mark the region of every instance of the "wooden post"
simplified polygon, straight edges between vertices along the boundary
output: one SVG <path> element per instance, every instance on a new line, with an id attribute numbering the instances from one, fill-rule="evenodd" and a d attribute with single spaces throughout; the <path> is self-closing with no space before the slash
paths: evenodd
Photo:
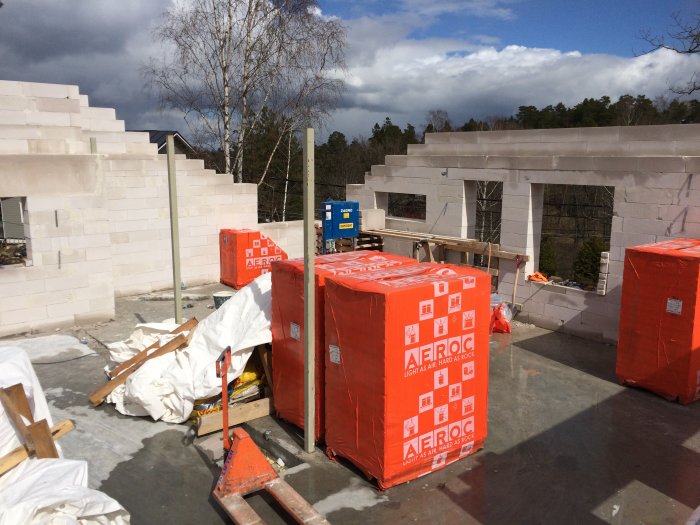
<path id="1" fill-rule="evenodd" d="M 304 228 L 304 327 L 303 331 L 304 345 L 304 394 L 305 403 L 304 426 L 305 431 L 304 440 L 304 448 L 307 453 L 313 452 L 315 445 L 315 329 L 314 325 L 315 305 L 315 257 L 316 235 L 314 223 L 314 128 L 307 128 L 304 133 L 303 152 L 304 161 L 303 166 L 303 206 Z"/>
<path id="2" fill-rule="evenodd" d="M 170 212 L 171 236 L 172 262 L 175 317 L 175 321 L 178 325 L 182 323 L 181 273 L 180 266 L 179 230 L 176 177 L 174 138 L 172 134 L 168 134 L 166 140 Z"/>

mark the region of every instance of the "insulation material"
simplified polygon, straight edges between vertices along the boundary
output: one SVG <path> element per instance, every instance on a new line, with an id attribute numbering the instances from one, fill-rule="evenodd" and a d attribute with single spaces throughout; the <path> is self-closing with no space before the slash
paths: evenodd
<path id="1" fill-rule="evenodd" d="M 289 257 L 277 244 L 259 231 L 247 229 L 222 229 L 220 233 L 220 282 L 238 289 L 248 284 L 261 275 L 269 272 L 272 262 L 279 260 L 285 260 Z"/>
<path id="2" fill-rule="evenodd" d="M 304 428 L 304 345 L 303 341 L 304 311 L 304 270 L 303 257 L 273 264 L 272 271 L 273 314 L 272 318 L 273 360 L 273 394 L 277 415 L 299 427 Z M 315 433 L 318 440 L 324 432 L 324 360 L 323 356 L 324 338 L 324 299 L 325 279 L 329 276 L 350 274 L 409 264 L 417 264 L 415 260 L 402 256 L 372 251 L 356 251 L 315 257 L 315 298 L 316 400 Z"/>
<path id="3" fill-rule="evenodd" d="M 63 459 L 46 459 L 28 458 L 0 477 L 0 525 L 48 524 L 121 525 L 129 523 L 129 515 L 118 502 L 101 492 L 88 488 L 88 466 L 86 462 Z M 35 421 L 46 420 L 50 427 L 53 423 L 43 391 L 27 354 L 19 347 L 2 347 L 0 351 L 0 388 L 20 383 L 24 389 Z M 21 445 L 17 432 L 0 404 L 0 458 Z M 60 446 L 56 442 L 56 448 L 61 456 Z"/>
<path id="4" fill-rule="evenodd" d="M 232 364 L 228 371 L 229 380 L 233 381 L 241 374 L 255 346 L 271 342 L 270 322 L 271 318 L 271 274 L 259 276 L 197 325 L 190 343 L 184 350 L 169 353 L 146 362 L 106 398 L 107 402 L 114 403 L 118 411 L 126 415 L 149 416 L 156 420 L 177 423 L 185 422 L 192 412 L 194 400 L 212 397 L 221 393 L 221 380 L 216 377 L 215 362 L 226 347 L 231 346 Z"/>
<path id="5" fill-rule="evenodd" d="M 625 256 L 616 372 L 620 383 L 642 387 L 668 398 L 686 404 L 700 398 L 700 239 L 676 239 L 669 241 L 625 249 Z"/>
<path id="6" fill-rule="evenodd" d="M 326 282 L 326 441 L 328 455 L 347 458 L 384 489 L 441 468 L 482 448 L 487 429 L 487 411 L 490 275 L 472 268 L 428 263 L 353 276 L 329 278 Z"/>

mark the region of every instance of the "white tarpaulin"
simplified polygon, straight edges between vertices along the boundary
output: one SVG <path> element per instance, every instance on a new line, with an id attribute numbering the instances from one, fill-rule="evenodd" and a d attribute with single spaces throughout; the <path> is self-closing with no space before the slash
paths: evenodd
<path id="1" fill-rule="evenodd" d="M 19 383 L 23 385 L 30 409 L 36 422 L 45 418 L 50 427 L 53 423 L 43 391 L 27 354 L 24 350 L 18 347 L 0 347 L 0 388 L 5 388 Z M 4 456 L 22 444 L 1 403 L 0 406 L 0 456 Z"/>
<path id="2" fill-rule="evenodd" d="M 210 397 L 220 393 L 221 381 L 216 377 L 215 362 L 227 346 L 231 347 L 233 361 L 227 375 L 231 381 L 241 374 L 255 345 L 271 342 L 271 277 L 269 273 L 261 276 L 242 289 L 196 326 L 190 345 L 182 351 L 173 352 L 148 361 L 129 377 L 124 385 L 118 387 L 107 397 L 107 401 L 115 404 L 118 411 L 124 414 L 138 416 L 150 415 L 154 419 L 177 423 L 187 420 L 192 411 L 194 400 Z"/>
<path id="3" fill-rule="evenodd" d="M 101 492 L 87 487 L 88 479 L 88 466 L 86 462 L 64 459 L 29 459 L 0 477 L 0 525 L 50 524 L 61 525 L 77 524 L 86 525 L 125 525 L 130 523 L 129 514 L 113 499 Z"/>
<path id="4" fill-rule="evenodd" d="M 107 345 L 110 352 L 110 358 L 117 363 L 121 363 L 129 359 L 139 352 L 158 341 L 161 346 L 176 336 L 168 333 L 178 327 L 173 318 L 159 323 L 144 323 L 136 325 L 136 329 L 126 341 L 118 341 Z"/>
<path id="5" fill-rule="evenodd" d="M 103 493 L 87 487 L 87 462 L 62 459 L 43 459 L 29 458 L 0 477 L 0 525 L 23 525 L 28 523 L 65 525 L 74 524 L 106 524 L 121 525 L 129 523 L 129 514 L 114 500 Z M 8 387 L 18 383 L 23 385 L 35 421 L 46 419 L 49 426 L 53 423 L 43 391 L 26 352 L 21 347 L 0 347 L 0 387 Z M 0 404 L 0 457 L 22 445 L 17 432 Z"/>

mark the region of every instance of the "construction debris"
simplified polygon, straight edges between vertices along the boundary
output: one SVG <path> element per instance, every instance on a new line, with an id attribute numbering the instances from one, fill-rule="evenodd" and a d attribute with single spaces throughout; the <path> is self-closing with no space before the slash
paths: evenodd
<path id="1" fill-rule="evenodd" d="M 136 360 L 124 370 L 121 365 L 111 372 L 113 379 L 89 396 L 94 405 L 105 400 L 114 405 L 121 414 L 137 416 L 149 416 L 156 420 L 178 423 L 184 422 L 190 417 L 196 400 L 212 398 L 218 394 L 220 383 L 216 376 L 214 364 L 225 348 L 231 346 L 232 358 L 228 374 L 233 380 L 242 373 L 250 356 L 257 345 L 271 342 L 270 324 L 271 312 L 271 279 L 269 274 L 264 274 L 242 289 L 202 321 L 185 337 L 184 332 L 162 346 L 130 351 Z"/>

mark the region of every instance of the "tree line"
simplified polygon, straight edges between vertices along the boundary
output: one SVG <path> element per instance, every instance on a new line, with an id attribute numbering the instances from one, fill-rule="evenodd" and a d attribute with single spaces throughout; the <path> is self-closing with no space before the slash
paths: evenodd
<path id="1" fill-rule="evenodd" d="M 323 201 L 329 199 L 344 200 L 346 184 L 364 184 L 364 175 L 374 165 L 384 164 L 385 155 L 406 155 L 408 145 L 424 143 L 427 133 L 455 131 L 484 131 L 582 127 L 647 125 L 700 122 L 700 101 L 660 98 L 652 100 L 643 95 L 624 95 L 614 102 L 607 95 L 598 99 L 588 98 L 570 107 L 560 103 L 539 108 L 532 106 L 520 106 L 514 116 L 477 119 L 469 118 L 461 125 L 454 125 L 445 110 L 428 111 L 419 132 L 414 125 L 408 124 L 403 128 L 393 123 L 390 117 L 372 126 L 367 137 L 361 135 L 349 138 L 340 131 L 332 131 L 325 142 L 315 145 L 317 210 Z M 265 106 L 256 118 L 257 126 L 249 132 L 243 156 L 246 160 L 242 181 L 259 184 L 259 220 L 264 221 L 296 220 L 302 218 L 302 148 L 300 138 L 294 131 L 282 134 L 284 140 L 280 141 L 281 129 L 285 127 L 284 118 Z M 201 154 L 209 167 L 222 171 L 223 156 L 221 151 L 206 150 Z"/>

